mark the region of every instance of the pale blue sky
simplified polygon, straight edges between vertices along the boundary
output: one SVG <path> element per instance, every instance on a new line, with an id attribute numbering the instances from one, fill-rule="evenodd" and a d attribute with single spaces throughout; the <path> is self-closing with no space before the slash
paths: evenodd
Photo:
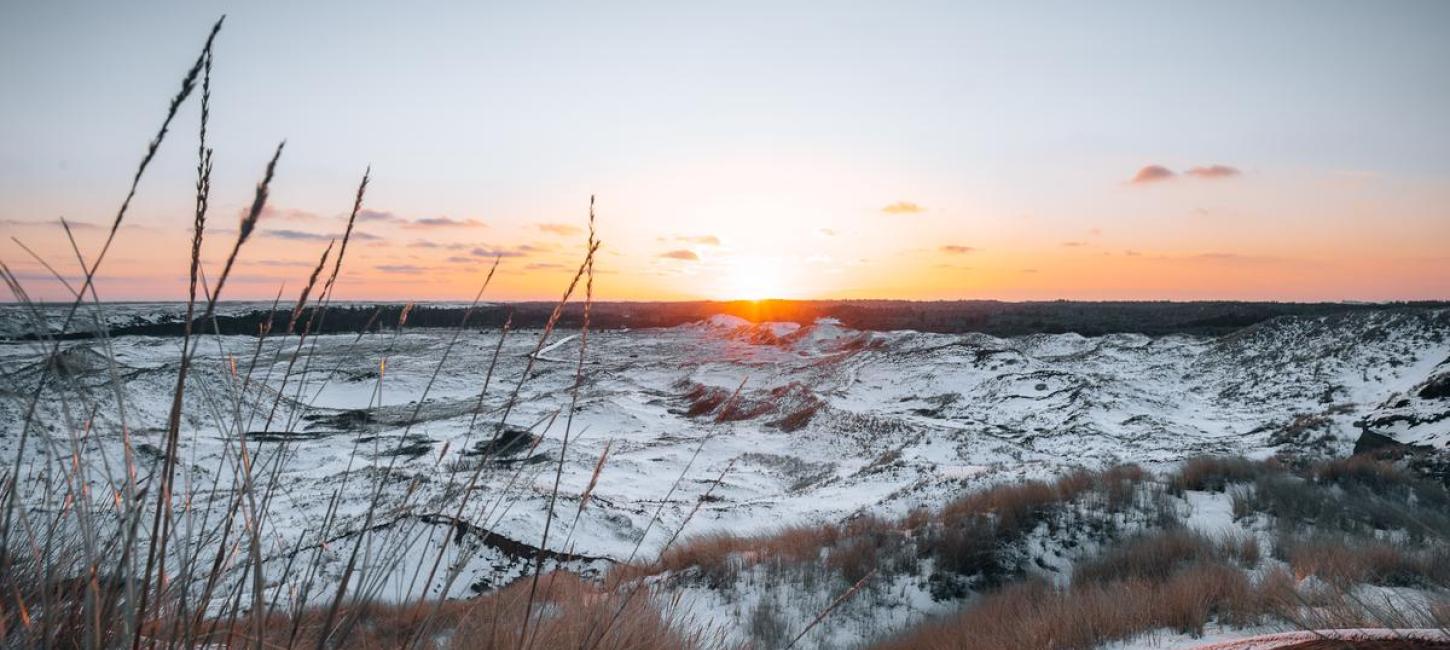
<path id="1" fill-rule="evenodd" d="M 444 215 L 487 222 L 480 244 L 526 245 L 537 222 L 577 221 L 589 194 L 597 192 L 614 248 L 648 276 L 692 272 L 661 267 L 652 257 L 672 236 L 715 233 L 741 258 L 794 256 L 778 243 L 750 241 L 751 233 L 785 222 L 860 234 L 859 241 L 800 253 L 862 260 L 881 206 L 904 199 L 926 207 L 916 236 L 894 225 L 879 259 L 948 240 L 1016 256 L 1101 234 L 1105 249 L 1267 255 L 1264 245 L 1322 226 L 1341 243 L 1310 254 L 1331 258 L 1375 218 L 1408 232 L 1405 256 L 1428 255 L 1417 246 L 1450 235 L 1441 224 L 1450 170 L 1450 2 L 1054 2 L 1004 3 L 926 2 L 534 3 L 92 3 L 11 1 L 0 12 L 0 218 L 16 224 L 58 216 L 102 222 L 118 200 L 141 148 L 214 18 L 229 14 L 217 48 L 213 142 L 217 152 L 218 204 L 234 212 L 278 139 L 289 139 L 275 204 L 330 216 L 343 210 L 363 165 L 375 165 L 370 205 L 410 218 Z M 137 204 L 138 225 L 185 224 L 195 145 L 191 106 Z M 1148 163 L 1175 169 L 1225 163 L 1244 172 L 1231 186 L 1129 194 L 1122 183 Z M 1214 210 L 1247 216 L 1232 231 L 1160 225 Z M 1314 189 L 1337 179 L 1374 179 L 1350 197 Z M 846 294 L 850 287 L 816 282 L 808 294 Z M 1359 212 L 1318 219 L 1354 200 L 1368 206 Z M 677 286 L 651 290 L 665 298 L 691 295 Z"/>

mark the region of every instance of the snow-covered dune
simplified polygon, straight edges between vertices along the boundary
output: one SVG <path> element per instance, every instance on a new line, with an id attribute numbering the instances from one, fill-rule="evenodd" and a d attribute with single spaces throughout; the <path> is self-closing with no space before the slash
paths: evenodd
<path id="1" fill-rule="evenodd" d="M 1403 310 L 1276 320 L 1221 338 L 1049 335 L 1008 338 L 904 332 L 857 332 L 829 320 L 806 326 L 751 323 L 727 316 L 669 329 L 591 332 L 567 450 L 563 443 L 581 337 L 571 338 L 530 360 L 539 331 L 514 331 L 500 344 L 498 332 L 426 330 L 314 337 L 303 345 L 304 358 L 289 364 L 298 338 L 203 338 L 187 396 L 183 433 L 184 480 L 209 486 L 227 447 L 244 431 L 263 460 L 286 444 L 287 453 L 271 522 L 281 550 L 307 537 L 350 472 L 391 472 L 388 497 L 410 505 L 404 516 L 420 531 L 491 531 L 493 543 L 469 563 L 455 593 L 515 577 L 542 535 L 555 464 L 563 453 L 562 495 L 583 493 L 606 443 L 612 448 L 590 504 L 568 538 L 582 566 L 653 552 L 677 531 L 708 492 L 685 532 L 765 530 L 792 522 L 834 520 L 865 509 L 893 512 L 937 504 L 974 484 L 1056 474 L 1066 467 L 1132 461 L 1153 465 L 1213 451 L 1266 455 L 1282 444 L 1347 452 L 1364 428 L 1441 449 L 1450 441 L 1450 399 L 1445 388 L 1450 356 L 1450 312 Z M 137 446 L 159 447 L 178 361 L 178 339 L 121 337 L 65 343 L 60 358 L 47 362 L 39 342 L 0 344 L 0 455 L 13 460 L 29 395 L 46 362 L 57 372 L 35 418 L 46 444 L 31 444 L 21 464 L 33 471 L 89 421 L 82 452 L 121 459 L 119 394 Z M 480 505 L 451 520 L 460 491 L 480 462 L 479 447 L 498 430 L 521 441 L 481 473 Z M 342 530 L 357 533 L 368 494 L 344 495 Z M 571 495 L 556 506 L 567 523 L 578 501 Z M 515 388 L 519 394 L 503 428 L 497 426 Z M 139 452 L 143 482 L 156 458 Z M 337 550 L 328 550 L 322 562 L 338 562 Z"/>

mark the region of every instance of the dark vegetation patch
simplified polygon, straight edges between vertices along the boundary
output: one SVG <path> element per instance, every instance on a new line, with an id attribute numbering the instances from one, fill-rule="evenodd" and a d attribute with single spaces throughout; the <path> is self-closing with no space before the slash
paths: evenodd
<path id="1" fill-rule="evenodd" d="M 254 442 L 288 442 L 314 440 L 324 437 L 323 433 L 308 431 L 292 431 L 278 430 L 276 431 L 254 431 L 247 434 L 248 440 Z"/>
<path id="2" fill-rule="evenodd" d="M 761 566 L 771 584 L 839 584 L 843 589 L 874 570 L 879 579 L 909 574 L 927 582 L 938 599 L 957 599 L 980 587 L 1001 584 L 1021 574 L 1033 559 L 1022 552 L 1022 540 L 1042 527 L 1078 543 L 1110 539 L 1130 510 L 1157 519 L 1159 506 L 1140 489 L 1149 475 L 1138 466 L 1127 465 L 1096 472 L 1076 471 L 1051 482 L 1034 481 L 993 487 L 967 494 L 935 512 L 919 510 L 897 520 L 863 515 L 842 523 L 789 527 L 774 533 L 749 536 L 717 533 L 694 537 L 668 548 L 653 564 L 617 567 L 616 577 L 623 579 L 670 572 L 677 580 L 694 581 L 722 590 L 738 583 L 744 571 Z"/>
<path id="3" fill-rule="evenodd" d="M 756 391 L 735 392 L 724 388 L 699 384 L 683 380 L 675 385 L 683 391 L 677 398 L 682 407 L 671 410 L 673 414 L 694 418 L 712 416 L 715 422 L 733 422 L 754 420 L 768 416 L 777 416 L 765 424 L 786 432 L 798 431 L 808 425 L 826 405 L 808 386 L 797 382 L 789 382 L 764 392 Z"/>
<path id="4" fill-rule="evenodd" d="M 1259 539 L 1249 531 L 1214 540 L 1171 523 L 1148 532 L 1113 539 L 1098 555 L 1077 562 L 1070 585 L 1057 588 L 1035 577 L 1018 580 L 973 601 L 960 612 L 919 625 L 875 647 L 936 649 L 1031 647 L 1090 648 L 1164 629 L 1199 636 L 1211 621 L 1237 628 L 1269 623 L 1305 630 L 1342 628 L 1445 629 L 1450 625 L 1450 609 L 1439 600 L 1422 606 L 1367 600 L 1353 590 L 1363 584 L 1423 589 L 1441 595 L 1450 584 L 1450 542 L 1444 487 L 1385 459 L 1358 457 L 1303 464 L 1251 461 L 1233 456 L 1192 459 L 1166 478 L 1168 489 L 1226 491 L 1233 495 L 1237 516 L 1269 516 L 1274 524 L 1272 548 L 1276 564 L 1251 573 L 1246 570 L 1263 566 Z M 1001 492 L 995 497 L 1026 504 L 1047 504 L 1046 492 L 1040 487 Z M 1440 644 L 1399 639 L 1369 646 L 1335 641 L 1303 647 L 1445 647 Z M 974 545 L 982 549 L 992 538 L 982 528 Z"/>
<path id="5" fill-rule="evenodd" d="M 434 442 L 425 436 L 415 435 L 410 435 L 403 438 L 389 441 L 389 445 L 380 450 L 376 455 L 380 457 L 394 456 L 409 459 L 418 458 L 430 452 L 433 448 Z"/>
<path id="6" fill-rule="evenodd" d="M 899 519 L 863 515 L 838 524 L 791 527 L 752 537 L 715 532 L 668 547 L 653 564 L 615 567 L 610 578 L 625 581 L 651 576 L 717 589 L 729 603 L 741 585 L 766 589 L 759 603 L 773 603 L 805 593 L 841 593 L 868 577 L 865 598 L 885 598 L 871 584 L 898 585 L 903 576 L 938 599 L 968 602 L 961 612 L 916 626 L 880 646 L 890 648 L 1094 647 L 1163 629 L 1200 636 L 1209 623 L 1237 626 L 1444 628 L 1450 621 L 1450 607 L 1399 609 L 1364 603 L 1352 589 L 1365 584 L 1423 589 L 1437 594 L 1450 587 L 1450 502 L 1444 486 L 1394 459 L 1355 457 L 1320 461 L 1289 459 L 1258 461 L 1237 457 L 1198 457 L 1160 478 L 1132 465 L 1069 473 L 1056 479 L 1001 485 L 966 493 L 938 510 L 917 510 Z M 1179 509 L 1188 491 L 1228 493 L 1237 519 L 1264 518 L 1225 536 L 1211 537 L 1184 528 Z M 747 612 L 747 626 L 757 647 L 783 646 L 778 613 L 773 605 L 759 604 Z M 1045 559 L 1053 553 L 1070 559 L 1074 568 L 1067 586 L 1054 586 L 1040 577 L 1061 570 Z"/>
<path id="7" fill-rule="evenodd" d="M 1450 399 L 1450 372 L 1436 376 L 1426 382 L 1420 390 L 1419 397 L 1426 399 Z"/>
<path id="8" fill-rule="evenodd" d="M 1235 515 L 1243 517 L 1259 512 L 1272 517 L 1283 535 L 1309 531 L 1344 533 L 1372 539 L 1392 530 L 1413 542 L 1450 540 L 1450 494 L 1443 484 L 1423 478 L 1387 460 L 1360 455 L 1311 465 L 1296 471 L 1266 471 L 1232 491 Z"/>
<path id="9" fill-rule="evenodd" d="M 366 409 L 353 409 L 327 413 L 308 413 L 302 417 L 309 423 L 306 428 L 310 430 L 319 429 L 328 429 L 336 431 L 354 431 L 361 430 L 376 422 L 372 412 Z"/>
<path id="10" fill-rule="evenodd" d="M 1272 433 L 1268 440 L 1269 444 L 1277 446 L 1290 445 L 1296 445 L 1302 447 L 1318 444 L 1327 444 L 1332 437 L 1327 429 L 1333 423 L 1328 415 L 1320 414 L 1297 414 L 1289 422 Z"/>
<path id="11" fill-rule="evenodd" d="M 533 447 L 537 442 L 538 438 L 526 429 L 512 426 L 504 426 L 498 432 L 496 436 L 492 435 L 487 439 L 476 442 L 471 449 L 461 452 L 465 456 L 479 456 L 498 459 L 509 458 L 517 455 Z"/>
<path id="12" fill-rule="evenodd" d="M 1242 457 L 1232 456 L 1201 456 L 1185 460 L 1177 472 L 1170 476 L 1168 483 L 1170 491 L 1180 495 L 1186 490 L 1198 491 L 1223 492 L 1229 484 L 1251 481 L 1259 476 L 1276 471 L 1271 462 L 1252 461 Z"/>

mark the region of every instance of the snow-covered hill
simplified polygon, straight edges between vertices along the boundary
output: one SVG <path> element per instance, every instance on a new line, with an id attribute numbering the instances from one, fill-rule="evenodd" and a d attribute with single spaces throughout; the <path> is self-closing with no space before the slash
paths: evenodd
<path id="1" fill-rule="evenodd" d="M 234 475 L 222 467 L 243 432 L 262 467 L 276 460 L 280 488 L 270 504 L 271 558 L 279 573 L 296 547 L 318 555 L 324 582 L 339 573 L 349 545 L 336 542 L 364 533 L 412 550 L 407 566 L 373 566 L 364 570 L 406 592 L 430 558 L 429 541 L 456 540 L 447 557 L 462 572 L 448 591 L 460 595 L 520 576 L 542 538 L 557 460 L 564 459 L 549 558 L 586 570 L 632 556 L 647 558 L 688 522 L 685 533 L 764 530 L 795 522 L 835 520 L 865 509 L 896 513 L 940 502 L 974 484 L 1053 475 L 1068 467 L 1134 461 L 1152 466 L 1200 453 L 1268 454 L 1281 445 L 1346 452 L 1367 429 L 1442 450 L 1450 441 L 1450 311 L 1388 310 L 1319 318 L 1281 318 L 1220 338 L 1044 335 L 1005 339 L 987 336 L 853 331 L 827 319 L 805 327 L 719 318 L 671 329 L 590 332 L 576 409 L 569 413 L 581 337 L 572 338 L 529 361 L 539 331 L 490 332 L 427 330 L 313 337 L 293 363 L 298 338 L 204 337 L 184 407 L 182 485 L 199 492 Z M 22 473 L 41 500 L 42 466 L 73 450 L 117 463 L 122 459 L 121 412 L 136 445 L 141 484 L 150 481 L 175 379 L 181 341 L 168 338 L 122 337 L 64 343 L 62 355 L 47 361 L 42 342 L 0 344 L 0 453 L 11 465 L 34 382 L 48 362 L 54 378 L 39 403 Z M 588 506 L 573 524 L 579 501 L 607 444 L 610 451 Z M 367 504 L 378 481 L 383 485 L 386 518 L 366 520 Z M 317 528 L 338 491 L 340 524 L 322 536 Z M 214 495 L 191 506 L 199 511 L 227 500 Z"/>

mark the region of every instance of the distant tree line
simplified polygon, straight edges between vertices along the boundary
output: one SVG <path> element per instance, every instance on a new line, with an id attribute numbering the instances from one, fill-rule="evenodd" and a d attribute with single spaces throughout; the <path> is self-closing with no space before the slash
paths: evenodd
<path id="1" fill-rule="evenodd" d="M 1207 302 L 948 301 L 925 302 L 881 300 L 839 301 L 597 302 L 591 306 L 591 328 L 603 329 L 671 327 L 726 313 L 756 322 L 772 321 L 808 324 L 820 318 L 836 318 L 849 327 L 861 330 L 911 330 L 940 333 L 979 332 L 997 336 L 1075 332 L 1089 337 L 1113 333 L 1220 335 L 1276 318 L 1290 316 L 1313 317 L 1364 311 L 1438 309 L 1450 307 L 1448 302 L 1349 303 Z M 471 329 L 499 329 L 508 321 L 515 330 L 544 327 L 555 305 L 547 302 L 489 303 L 471 310 L 457 305 L 416 305 L 409 311 L 405 328 L 452 328 L 464 323 Z M 400 304 L 332 305 L 322 315 L 309 308 L 302 312 L 295 329 L 310 328 L 313 333 L 378 332 L 397 328 L 404 306 Z M 194 323 L 195 331 L 233 335 L 256 335 L 268 326 L 273 334 L 284 333 L 291 316 L 288 310 L 259 310 L 215 317 L 212 323 Z M 154 322 L 135 322 L 113 327 L 109 335 L 178 336 L 183 330 L 181 319 L 175 317 Z M 570 304 L 563 309 L 558 326 L 565 329 L 579 328 L 583 315 L 583 304 Z M 93 332 L 71 332 L 65 338 L 91 338 Z"/>

